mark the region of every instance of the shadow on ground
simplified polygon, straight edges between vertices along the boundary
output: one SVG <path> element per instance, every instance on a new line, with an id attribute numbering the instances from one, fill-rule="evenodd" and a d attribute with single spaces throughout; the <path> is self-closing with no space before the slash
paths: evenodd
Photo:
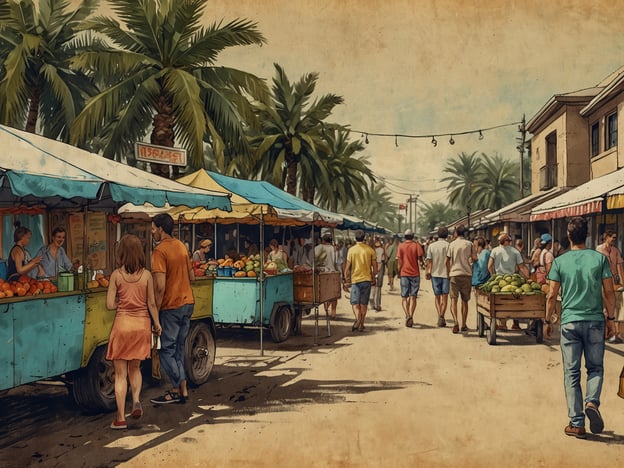
<path id="1" fill-rule="evenodd" d="M 259 330 L 239 329 L 219 329 L 218 348 L 225 356 L 223 364 L 216 365 L 209 381 L 200 387 L 190 389 L 190 401 L 182 405 L 151 406 L 149 399 L 162 393 L 167 384 L 155 385 L 145 378 L 142 395 L 146 415 L 139 421 L 128 419 L 129 430 L 115 431 L 109 429 L 113 414 L 86 414 L 77 409 L 64 386 L 33 384 L 10 390 L 0 400 L 4 408 L 0 417 L 0 466 L 7 467 L 41 466 L 50 467 L 110 467 L 131 459 L 140 452 L 179 437 L 182 443 L 197 443 L 195 439 L 183 435 L 190 430 L 208 424 L 247 424 L 251 417 L 278 411 L 293 411 L 304 405 L 318 404 L 327 405 L 350 401 L 354 395 L 400 389 L 415 385 L 430 385 L 420 381 L 391 381 L 317 380 L 299 379 L 305 369 L 295 366 L 293 351 L 303 353 L 325 352 L 350 344 L 338 342 L 348 334 L 357 339 L 363 335 L 351 330 L 352 321 L 344 317 L 332 322 L 331 337 L 322 336 L 320 346 L 313 345 L 313 320 L 304 320 L 303 334 L 290 339 L 283 343 L 274 343 L 269 339 L 265 341 L 266 354 L 262 356 L 248 351 L 259 348 Z M 377 317 L 375 327 L 363 333 L 379 333 L 384 327 L 385 318 Z M 289 351 L 282 354 L 274 351 Z"/>

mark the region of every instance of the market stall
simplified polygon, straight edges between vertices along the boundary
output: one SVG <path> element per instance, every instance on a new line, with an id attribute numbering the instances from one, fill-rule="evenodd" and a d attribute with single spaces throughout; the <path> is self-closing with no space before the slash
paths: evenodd
<path id="1" fill-rule="evenodd" d="M 177 180 L 192 186 L 215 190 L 224 190 L 232 193 L 232 210 L 228 212 L 220 210 L 171 208 L 168 212 L 181 223 L 195 224 L 209 222 L 215 225 L 259 225 L 260 244 L 264 246 L 264 227 L 268 225 L 294 227 L 307 226 L 334 226 L 343 221 L 343 217 L 305 202 L 264 181 L 253 181 L 237 179 L 208 171 L 201 170 Z M 311 310 L 313 304 L 309 302 L 300 304 L 294 299 L 302 285 L 294 283 L 292 272 L 288 270 L 280 271 L 276 269 L 273 275 L 257 274 L 253 277 L 223 275 L 214 277 L 214 318 L 216 323 L 224 326 L 235 325 L 258 327 L 260 331 L 260 347 L 263 351 L 263 330 L 268 328 L 275 342 L 284 341 L 292 332 L 295 325 L 301 321 L 300 313 Z M 122 207 L 121 212 L 137 213 L 140 207 Z M 219 252 L 219 235 L 212 237 L 214 249 Z M 264 251 L 260 248 L 260 265 L 265 266 Z M 154 214 L 154 208 L 147 206 L 142 209 L 147 213 Z M 121 216 L 131 218 L 130 214 Z"/>
<path id="2" fill-rule="evenodd" d="M 155 206 L 174 205 L 215 208 L 226 211 L 230 209 L 229 193 L 192 188 L 104 158 L 68 145 L 39 136 L 0 125 L 0 211 L 4 226 L 13 224 L 3 221 L 18 216 L 39 216 L 48 224 L 62 224 L 68 228 L 68 252 L 81 263 L 81 274 L 70 278 L 48 278 L 55 288 L 20 277 L 13 285 L 3 280 L 2 289 L 7 285 L 12 293 L 0 298 L 0 340 L 8 345 L 0 347 L 0 390 L 39 380 L 63 375 L 77 403 L 90 410 L 109 410 L 115 407 L 111 363 L 103 359 L 114 314 L 105 308 L 106 276 L 112 269 L 113 245 L 120 233 L 116 210 L 123 203 L 150 203 Z M 201 383 L 207 379 L 214 361 L 214 326 L 210 318 L 212 293 L 211 288 L 203 288 L 198 292 L 199 304 L 194 325 L 188 339 L 187 366 L 191 380 Z M 3 240 L 12 235 L 3 232 Z"/>

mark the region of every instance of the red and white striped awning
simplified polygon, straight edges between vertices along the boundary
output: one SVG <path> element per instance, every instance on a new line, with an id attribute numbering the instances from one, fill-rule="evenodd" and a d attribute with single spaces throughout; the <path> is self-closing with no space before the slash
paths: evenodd
<path id="1" fill-rule="evenodd" d="M 551 199 L 531 209 L 530 221 L 538 221 L 577 216 L 584 216 L 589 214 L 602 212 L 604 202 L 607 201 L 607 209 L 624 208 L 624 197 L 620 196 L 624 183 L 624 168 L 611 173 L 589 181 L 561 195 Z"/>

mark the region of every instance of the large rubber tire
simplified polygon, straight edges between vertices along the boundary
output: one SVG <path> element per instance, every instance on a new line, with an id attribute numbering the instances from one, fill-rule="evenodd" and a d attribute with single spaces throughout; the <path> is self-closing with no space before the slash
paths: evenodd
<path id="1" fill-rule="evenodd" d="M 113 362 L 105 359 L 107 347 L 105 345 L 97 348 L 94 352 L 87 366 L 76 373 L 73 382 L 70 386 L 70 390 L 73 398 L 77 405 L 89 412 L 108 412 L 116 410 L 116 405 L 114 387 L 115 378 Z"/>
<path id="2" fill-rule="evenodd" d="M 496 329 L 497 325 L 495 319 L 491 319 L 489 327 L 487 336 L 487 340 L 489 345 L 495 345 L 496 343 Z"/>
<path id="3" fill-rule="evenodd" d="M 216 353 L 216 340 L 210 328 L 206 323 L 200 322 L 193 322 L 185 341 L 184 357 L 185 369 L 188 381 L 197 386 L 206 382 L 210 375 L 214 365 Z"/>
<path id="4" fill-rule="evenodd" d="M 485 334 L 485 320 L 483 314 L 479 313 L 477 313 L 477 328 L 478 336 L 482 338 Z"/>
<path id="5" fill-rule="evenodd" d="M 273 312 L 270 319 L 270 332 L 273 340 L 277 343 L 285 341 L 290 335 L 292 330 L 293 322 L 292 312 L 289 306 L 285 305 L 279 305 Z"/>
<path id="6" fill-rule="evenodd" d="M 538 318 L 535 322 L 536 340 L 537 343 L 539 344 L 543 343 L 543 336 L 544 338 L 543 331 L 543 322 L 539 319 Z"/>

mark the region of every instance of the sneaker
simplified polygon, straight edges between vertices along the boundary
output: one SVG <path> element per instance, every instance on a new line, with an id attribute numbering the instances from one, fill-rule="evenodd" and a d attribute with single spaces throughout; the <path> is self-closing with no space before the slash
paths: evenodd
<path id="1" fill-rule="evenodd" d="M 123 421 L 119 421 L 115 419 L 111 424 L 110 427 L 111 429 L 120 430 L 127 429 L 127 424 L 125 420 Z"/>
<path id="2" fill-rule="evenodd" d="M 171 391 L 167 391 L 164 395 L 150 400 L 152 404 L 160 405 L 177 403 L 181 403 L 181 398 L 179 394 Z"/>
<path id="3" fill-rule="evenodd" d="M 590 431 L 595 434 L 599 434 L 603 431 L 604 427 L 604 422 L 599 411 L 597 407 L 590 403 L 585 406 L 585 413 L 590 423 Z"/>
<path id="4" fill-rule="evenodd" d="M 439 316 L 437 323 L 437 326 L 440 327 L 444 327 L 446 326 L 446 322 L 444 318 L 445 317 Z"/>
<path id="5" fill-rule="evenodd" d="M 585 439 L 586 437 L 586 431 L 584 427 L 579 427 L 567 425 L 564 430 L 564 433 L 569 436 L 573 436 L 580 439 Z"/>

